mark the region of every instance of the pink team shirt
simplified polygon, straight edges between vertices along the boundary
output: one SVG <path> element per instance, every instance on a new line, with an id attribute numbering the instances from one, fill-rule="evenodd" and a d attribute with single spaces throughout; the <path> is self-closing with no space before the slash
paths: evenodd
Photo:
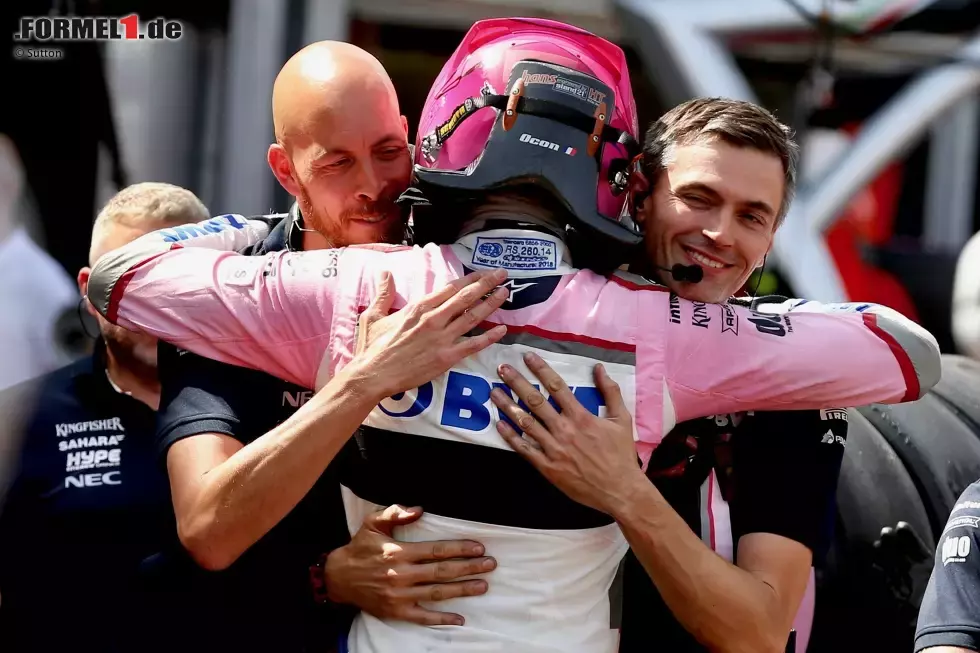
<path id="1" fill-rule="evenodd" d="M 562 241 L 536 232 L 501 230 L 470 235 L 451 246 L 400 247 L 374 246 L 250 257 L 223 250 L 239 249 L 264 237 L 266 225 L 224 215 L 201 225 L 152 233 L 101 259 L 93 270 L 90 298 L 109 320 L 129 329 L 143 331 L 206 357 L 261 370 L 304 387 L 320 388 L 353 357 L 357 317 L 376 295 L 380 271 L 392 272 L 397 293 L 395 309 L 420 299 L 470 270 L 509 265 L 497 251 L 510 243 L 533 241 L 540 247 L 538 258 L 508 271 L 513 280 L 560 276 L 554 291 L 542 302 L 516 310 L 497 310 L 484 326 L 506 324 L 509 336 L 478 357 L 475 371 L 495 376 L 495 364 L 505 361 L 526 372 L 520 357 L 525 348 L 548 343 L 539 353 L 572 383 L 591 383 L 593 362 L 604 361 L 628 398 L 635 416 L 637 445 L 643 461 L 673 424 L 697 417 L 748 410 L 813 409 L 916 400 L 938 380 L 939 349 L 930 333 L 890 309 L 868 304 L 825 305 L 797 300 L 771 306 L 772 313 L 757 313 L 740 306 L 705 304 L 680 299 L 660 286 L 620 273 L 607 277 L 570 267 Z"/>

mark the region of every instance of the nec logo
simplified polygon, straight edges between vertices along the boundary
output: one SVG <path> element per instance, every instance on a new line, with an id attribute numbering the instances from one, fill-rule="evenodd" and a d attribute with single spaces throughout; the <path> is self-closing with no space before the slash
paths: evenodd
<path id="1" fill-rule="evenodd" d="M 488 428 L 492 422 L 490 395 L 493 388 L 499 388 L 513 398 L 513 392 L 503 383 L 492 383 L 481 377 L 451 370 L 447 379 L 442 400 L 442 412 L 438 422 L 441 426 L 479 433 Z M 384 400 L 379 406 L 380 410 L 389 417 L 404 419 L 419 417 L 434 404 L 435 394 L 434 384 L 430 381 L 417 389 L 414 397 L 407 393 L 400 393 Z M 603 397 L 596 387 L 588 386 L 572 387 L 573 395 L 593 414 L 600 417 L 600 408 L 605 406 Z M 508 422 L 517 430 L 521 430 L 504 414 L 497 411 L 498 418 Z M 522 409 L 529 410 L 523 401 L 518 401 Z M 555 401 L 549 398 L 549 402 L 560 411 Z"/>
<path id="2" fill-rule="evenodd" d="M 119 470 L 105 473 L 92 473 L 81 475 L 65 477 L 65 488 L 75 487 L 79 488 L 88 487 L 96 487 L 104 485 L 120 485 L 123 483 L 119 480 L 120 474 Z"/>
<path id="3" fill-rule="evenodd" d="M 313 395 L 313 391 L 300 391 L 294 392 L 284 391 L 282 398 L 282 406 L 290 406 L 296 408 L 303 406 Z"/>
<path id="4" fill-rule="evenodd" d="M 522 142 L 537 146 L 546 149 L 557 151 L 563 151 L 565 155 L 574 156 L 577 150 L 575 148 L 569 147 L 562 150 L 561 146 L 556 143 L 534 137 L 527 133 L 523 133 L 519 139 Z"/>

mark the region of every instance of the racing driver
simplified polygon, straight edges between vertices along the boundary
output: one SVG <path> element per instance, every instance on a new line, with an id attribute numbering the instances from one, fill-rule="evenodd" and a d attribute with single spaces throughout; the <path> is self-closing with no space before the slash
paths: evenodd
<path id="1" fill-rule="evenodd" d="M 494 431 L 489 399 L 495 373 L 504 362 L 526 372 L 520 355 L 533 351 L 562 374 L 585 407 L 599 413 L 601 396 L 591 380 L 597 362 L 622 389 L 626 409 L 635 415 L 636 447 L 643 465 L 674 423 L 700 416 L 751 409 L 808 408 L 915 400 L 937 382 L 940 352 L 932 335 L 886 308 L 791 301 L 770 308 L 769 328 L 706 332 L 689 324 L 697 306 L 639 278 L 613 271 L 642 238 L 627 205 L 628 163 L 635 151 L 636 117 L 622 50 L 577 28 L 543 20 L 509 19 L 477 22 L 436 80 L 423 110 L 416 150 L 416 233 L 426 248 L 376 246 L 247 257 L 231 253 L 265 236 L 265 225 L 229 218 L 177 243 L 157 233 L 97 262 L 89 288 L 90 301 L 112 322 L 145 331 L 203 355 L 274 374 L 299 385 L 318 389 L 343 369 L 355 349 L 357 316 L 374 298 L 385 271 L 395 279 L 397 309 L 473 269 L 506 269 L 511 301 L 473 328 L 501 339 L 414 392 L 374 397 L 379 404 L 357 436 L 358 455 L 349 462 L 343 490 L 349 525 L 359 525 L 364 514 L 397 500 L 426 507 L 426 515 L 397 533 L 405 542 L 467 537 L 481 541 L 499 562 L 492 591 L 471 601 L 465 625 L 431 628 L 359 615 L 349 632 L 350 651 L 454 650 L 615 651 L 619 636 L 610 626 L 608 591 L 627 543 L 610 517 L 565 497 L 506 447 Z M 461 473 L 447 483 L 431 471 L 449 463 Z M 743 307 L 730 308 L 747 325 L 760 318 Z M 786 337 L 772 335 L 777 324 Z"/>

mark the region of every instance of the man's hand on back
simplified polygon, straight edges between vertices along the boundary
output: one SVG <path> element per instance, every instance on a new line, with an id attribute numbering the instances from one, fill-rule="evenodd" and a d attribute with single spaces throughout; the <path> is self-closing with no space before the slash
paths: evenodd
<path id="1" fill-rule="evenodd" d="M 500 339 L 506 332 L 506 326 L 497 326 L 479 335 L 464 337 L 504 303 L 509 291 L 497 287 L 506 280 L 506 272 L 501 269 L 489 272 L 475 272 L 450 283 L 442 289 L 392 314 L 388 315 L 395 298 L 395 290 L 390 273 L 383 274 L 377 298 L 359 319 L 356 355 L 349 367 L 355 366 L 356 374 L 378 385 L 378 400 L 415 388 L 442 375 L 461 360 L 482 350 Z"/>
<path id="2" fill-rule="evenodd" d="M 624 402 L 619 387 L 599 364 L 595 369 L 596 384 L 603 396 L 608 410 L 608 417 L 600 418 L 592 414 L 581 404 L 561 377 L 536 354 L 525 354 L 524 361 L 560 408 L 561 413 L 513 367 L 503 364 L 498 371 L 501 378 L 531 410 L 532 415 L 522 409 L 501 389 L 493 389 L 491 400 L 527 435 L 523 438 L 504 420 L 497 423 L 498 432 L 514 449 L 528 460 L 552 483 L 574 500 L 615 517 L 620 507 L 629 500 L 636 483 L 649 485 L 638 464 L 633 437 L 632 418 Z"/>
<path id="3" fill-rule="evenodd" d="M 419 606 L 419 602 L 436 602 L 453 598 L 481 595 L 487 591 L 487 582 L 479 579 L 458 580 L 465 577 L 486 573 L 496 568 L 496 560 L 484 556 L 484 546 L 474 541 L 446 541 L 407 543 L 395 541 L 392 537 L 393 528 L 413 522 L 422 516 L 422 509 L 392 506 L 367 516 L 350 544 L 330 552 L 323 570 L 329 597 L 333 602 L 354 605 L 380 619 L 397 619 L 425 625 L 461 625 L 465 622 L 461 615 L 428 610 Z"/>

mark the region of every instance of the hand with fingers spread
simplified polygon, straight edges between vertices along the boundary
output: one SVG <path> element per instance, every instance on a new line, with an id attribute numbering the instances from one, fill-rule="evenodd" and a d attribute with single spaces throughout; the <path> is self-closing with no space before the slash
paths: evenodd
<path id="1" fill-rule="evenodd" d="M 419 606 L 419 602 L 436 602 L 454 598 L 480 595 L 487 592 L 487 581 L 468 577 L 488 573 L 496 567 L 495 559 L 484 556 L 484 547 L 475 541 L 447 541 L 404 543 L 392 539 L 392 528 L 410 523 L 422 516 L 422 510 L 394 505 L 366 517 L 362 526 L 349 544 L 330 553 L 323 569 L 329 598 L 334 602 L 354 605 L 379 619 L 395 619 L 426 625 L 463 625 L 465 619 L 461 615 L 430 610 Z"/>
<path id="2" fill-rule="evenodd" d="M 539 356 L 528 352 L 523 359 L 557 405 L 558 410 L 516 368 L 502 364 L 497 373 L 531 412 L 525 412 L 503 389 L 495 388 L 490 396 L 494 404 L 523 430 L 523 436 L 505 421 L 497 422 L 497 430 L 513 449 L 534 465 L 548 480 L 574 500 L 615 517 L 637 487 L 644 487 L 648 483 L 639 466 L 633 438 L 632 417 L 624 402 L 619 387 L 599 363 L 594 370 L 596 385 L 604 397 L 607 413 L 605 418 L 596 417 L 582 405 L 562 378 Z"/>
<path id="3" fill-rule="evenodd" d="M 506 280 L 506 272 L 502 270 L 475 272 L 456 280 L 419 301 L 389 315 L 395 296 L 395 288 L 390 274 L 384 272 L 376 299 L 359 320 L 357 354 L 349 365 L 356 366 L 356 374 L 371 381 L 369 387 L 377 388 L 378 400 L 415 388 L 443 374 L 459 361 L 484 349 L 504 336 L 507 328 L 501 325 L 475 336 L 464 336 L 502 305 L 508 296 L 507 288 L 497 287 Z"/>

